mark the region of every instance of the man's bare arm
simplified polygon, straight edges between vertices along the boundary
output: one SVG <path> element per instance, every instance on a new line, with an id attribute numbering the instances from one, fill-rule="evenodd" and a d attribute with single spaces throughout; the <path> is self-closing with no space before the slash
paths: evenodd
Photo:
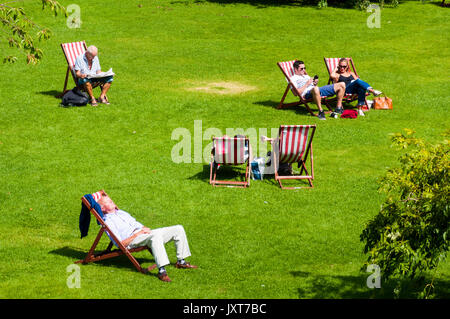
<path id="1" fill-rule="evenodd" d="M 88 75 L 85 74 L 82 74 L 80 70 L 77 70 L 75 73 L 78 78 L 84 78 Z"/>

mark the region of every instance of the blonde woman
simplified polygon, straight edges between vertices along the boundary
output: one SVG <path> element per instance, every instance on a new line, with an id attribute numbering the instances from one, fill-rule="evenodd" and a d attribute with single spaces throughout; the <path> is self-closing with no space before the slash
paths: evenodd
<path id="1" fill-rule="evenodd" d="M 382 92 L 374 89 L 367 83 L 359 78 L 355 73 L 350 70 L 348 60 L 345 58 L 341 58 L 336 69 L 331 73 L 331 78 L 334 83 L 338 83 L 342 82 L 346 84 L 345 94 L 358 94 L 358 113 L 360 116 L 364 116 L 364 112 L 362 110 L 362 106 L 365 105 L 365 100 L 366 92 L 370 92 L 375 96 L 382 94 Z"/>

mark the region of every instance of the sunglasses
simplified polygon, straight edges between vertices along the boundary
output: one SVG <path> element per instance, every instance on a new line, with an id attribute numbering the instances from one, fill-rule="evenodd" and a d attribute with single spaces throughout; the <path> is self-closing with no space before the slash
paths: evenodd
<path id="1" fill-rule="evenodd" d="M 305 70 L 307 68 L 305 67 L 301 68 L 300 66 L 299 69 L 300 70 Z"/>
<path id="2" fill-rule="evenodd" d="M 347 68 L 347 65 L 339 65 L 339 68 Z"/>

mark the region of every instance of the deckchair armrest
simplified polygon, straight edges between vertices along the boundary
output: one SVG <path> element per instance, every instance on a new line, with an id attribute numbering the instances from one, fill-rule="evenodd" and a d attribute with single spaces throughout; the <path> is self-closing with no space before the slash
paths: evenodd
<path id="1" fill-rule="evenodd" d="M 269 138 L 263 135 L 262 137 L 261 135 L 261 142 L 271 142 L 275 141 L 275 138 Z"/>

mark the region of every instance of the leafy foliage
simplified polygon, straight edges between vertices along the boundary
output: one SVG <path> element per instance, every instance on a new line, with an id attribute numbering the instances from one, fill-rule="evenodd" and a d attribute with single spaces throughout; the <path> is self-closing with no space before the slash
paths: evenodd
<path id="1" fill-rule="evenodd" d="M 9 46 L 21 50 L 25 52 L 28 64 L 36 64 L 43 56 L 43 51 L 36 46 L 36 42 L 49 39 L 51 36 L 51 31 L 47 28 L 40 26 L 30 19 L 23 8 L 10 7 L 8 2 L 1 4 L 0 2 L 0 28 L 1 34 L 0 41 L 7 41 Z M 47 7 L 57 16 L 60 12 L 65 13 L 65 8 L 55 0 L 41 0 L 43 10 Z M 4 58 L 3 62 L 13 63 L 17 61 L 17 57 L 13 56 L 8 56 Z"/>
<path id="2" fill-rule="evenodd" d="M 303 3 L 317 5 L 318 8 L 323 8 L 328 6 L 351 7 L 356 8 L 362 10 L 366 9 L 371 3 L 378 3 L 382 8 L 386 4 L 390 5 L 395 7 L 398 6 L 399 2 L 398 0 L 381 0 L 377 1 L 361 0 L 307 0 Z"/>
<path id="3" fill-rule="evenodd" d="M 446 132 L 444 141 L 435 145 L 426 142 L 413 136 L 414 131 L 405 129 L 403 133 L 392 134 L 392 144 L 409 151 L 400 157 L 401 167 L 388 170 L 385 176 L 381 179 L 379 190 L 387 194 L 387 198 L 383 204 L 379 213 L 368 224 L 360 236 L 361 241 L 365 242 L 364 252 L 369 254 L 367 264 L 376 264 L 380 267 L 384 280 L 398 275 L 410 278 L 417 277 L 421 272 L 435 268 L 446 255 L 449 248 L 450 227 L 449 204 L 450 191 L 449 184 L 449 149 L 448 138 L 449 132 Z"/>

